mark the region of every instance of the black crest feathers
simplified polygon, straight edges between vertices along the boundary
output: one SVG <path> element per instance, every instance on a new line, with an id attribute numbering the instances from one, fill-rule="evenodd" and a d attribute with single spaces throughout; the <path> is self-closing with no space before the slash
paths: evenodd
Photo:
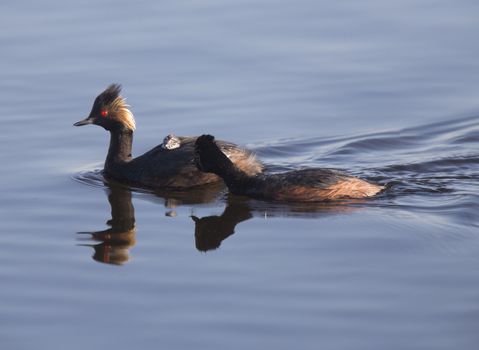
<path id="1" fill-rule="evenodd" d="M 119 97 L 121 92 L 121 85 L 119 84 L 111 84 L 98 96 L 98 100 L 105 106 L 109 105 Z"/>

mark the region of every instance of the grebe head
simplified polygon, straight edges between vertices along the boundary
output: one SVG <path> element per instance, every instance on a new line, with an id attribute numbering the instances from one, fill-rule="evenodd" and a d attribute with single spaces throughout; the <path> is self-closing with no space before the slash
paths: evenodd
<path id="1" fill-rule="evenodd" d="M 196 139 L 195 145 L 194 162 L 196 166 L 200 171 L 207 172 L 212 168 L 207 163 L 206 157 L 204 156 L 206 152 L 205 150 L 209 148 L 214 147 L 214 142 L 215 138 L 211 135 L 202 135 Z"/>
<path id="2" fill-rule="evenodd" d="M 79 126 L 91 124 L 95 124 L 101 126 L 105 129 L 110 131 L 115 130 L 126 130 L 135 131 L 135 122 L 134 117 L 127 104 L 124 98 L 120 96 L 121 89 L 121 85 L 117 84 L 112 84 L 99 95 L 96 98 L 89 116 L 85 119 L 74 124 L 74 126 Z"/>
<path id="3" fill-rule="evenodd" d="M 195 148 L 194 161 L 196 166 L 200 171 L 207 172 L 211 172 L 221 176 L 225 168 L 229 167 L 232 163 L 224 153 L 223 153 L 215 142 L 214 136 L 210 135 L 202 135 L 198 137 L 195 143 Z"/>

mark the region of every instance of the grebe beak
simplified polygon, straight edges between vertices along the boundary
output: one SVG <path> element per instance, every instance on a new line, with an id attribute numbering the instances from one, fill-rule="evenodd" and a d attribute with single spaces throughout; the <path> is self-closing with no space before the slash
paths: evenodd
<path id="1" fill-rule="evenodd" d="M 93 124 L 93 119 L 89 118 L 86 118 L 86 119 L 79 121 L 73 124 L 75 126 L 81 126 L 91 124 Z"/>

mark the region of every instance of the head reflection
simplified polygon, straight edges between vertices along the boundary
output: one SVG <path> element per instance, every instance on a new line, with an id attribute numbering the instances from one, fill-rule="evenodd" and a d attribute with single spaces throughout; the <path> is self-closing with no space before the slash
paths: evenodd
<path id="1" fill-rule="evenodd" d="M 93 259 L 99 262 L 110 264 L 120 265 L 125 263 L 130 260 L 129 248 L 135 245 L 136 241 L 136 234 L 134 208 L 131 199 L 132 195 L 130 190 L 117 186 L 108 186 L 108 198 L 111 208 L 111 219 L 106 222 L 111 228 L 102 231 L 88 232 L 80 232 L 79 234 L 91 236 L 87 238 L 101 243 L 94 244 L 82 244 L 82 246 L 88 246 L 94 249 Z"/>
<path id="2" fill-rule="evenodd" d="M 205 252 L 205 251 L 217 249 L 220 245 L 222 241 L 234 233 L 236 225 L 241 222 L 249 219 L 253 217 L 250 209 L 245 202 L 233 202 L 229 201 L 227 206 L 220 216 L 208 216 L 200 218 L 193 216 L 191 217 L 195 223 L 195 242 L 197 250 Z"/>

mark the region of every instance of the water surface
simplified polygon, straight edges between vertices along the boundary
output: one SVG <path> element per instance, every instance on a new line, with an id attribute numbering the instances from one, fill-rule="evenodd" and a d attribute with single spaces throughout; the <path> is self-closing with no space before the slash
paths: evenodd
<path id="1" fill-rule="evenodd" d="M 0 114 L 3 130 L 1 135 L 0 210 L 0 348 L 5 349 L 165 348 L 170 349 L 292 349 L 476 349 L 478 339 L 476 325 L 479 317 L 478 242 L 479 176 L 479 47 L 475 44 L 479 28 L 477 3 L 472 1 L 295 1 L 244 1 L 130 2 L 105 0 L 74 3 L 20 1 L 1 5 Z M 98 127 L 73 128 L 72 124 L 88 114 L 94 97 L 111 82 L 120 82 L 138 122 L 133 151 L 137 155 L 160 143 L 165 134 L 192 135 L 207 132 L 252 148 L 272 172 L 316 166 L 340 168 L 371 181 L 389 185 L 387 190 L 375 199 L 306 205 L 270 203 L 229 195 L 221 184 L 189 191 L 146 191 L 104 181 L 101 172 L 109 137 Z"/>

